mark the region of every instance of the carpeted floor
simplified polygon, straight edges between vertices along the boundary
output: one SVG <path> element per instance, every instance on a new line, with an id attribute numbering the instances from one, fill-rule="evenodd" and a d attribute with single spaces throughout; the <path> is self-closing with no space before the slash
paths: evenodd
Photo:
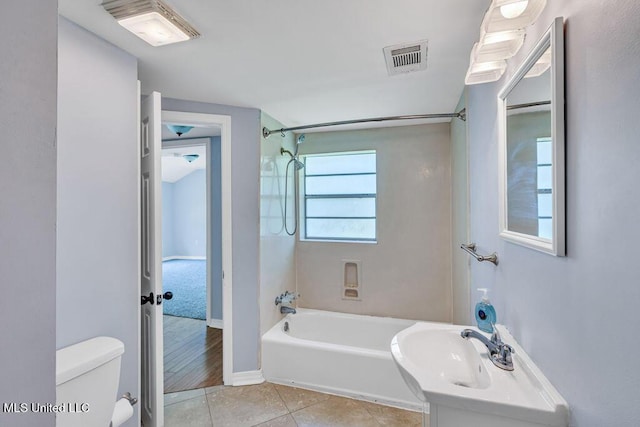
<path id="1" fill-rule="evenodd" d="M 169 315 L 197 319 L 205 320 L 206 314 L 206 260 L 171 260 L 163 262 L 163 288 L 164 292 L 170 291 L 174 294 L 172 299 L 163 301 L 163 311 L 165 315 Z"/>

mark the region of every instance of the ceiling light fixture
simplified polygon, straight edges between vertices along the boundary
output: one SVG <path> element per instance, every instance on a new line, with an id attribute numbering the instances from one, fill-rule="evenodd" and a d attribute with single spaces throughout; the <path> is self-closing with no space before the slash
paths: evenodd
<path id="1" fill-rule="evenodd" d="M 192 127 L 194 126 L 179 125 L 175 125 L 170 124 L 166 125 L 169 130 L 175 133 L 180 137 L 182 135 L 187 133 L 194 128 Z"/>
<path id="2" fill-rule="evenodd" d="M 502 76 L 506 68 L 506 60 L 514 56 L 519 50 L 523 44 L 526 33 L 525 27 L 533 23 L 539 16 L 546 5 L 546 0 L 492 0 L 490 5 L 482 21 L 479 42 L 474 45 L 470 57 L 470 63 L 465 79 L 467 85 L 486 83 L 496 81 Z"/>
<path id="3" fill-rule="evenodd" d="M 192 163 L 193 162 L 199 158 L 199 155 L 197 154 L 186 154 L 182 156 L 188 163 Z"/>
<path id="4" fill-rule="evenodd" d="M 165 3 L 160 0 L 112 0 L 102 3 L 103 8 L 115 18 L 119 24 L 152 46 L 160 46 L 192 39 L 199 37 L 200 33 L 196 30 L 182 17 Z"/>

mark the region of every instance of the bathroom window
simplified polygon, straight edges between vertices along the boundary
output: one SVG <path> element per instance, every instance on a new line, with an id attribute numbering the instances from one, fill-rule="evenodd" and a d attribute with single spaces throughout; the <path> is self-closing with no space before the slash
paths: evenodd
<path id="1" fill-rule="evenodd" d="M 368 241 L 375 242 L 376 236 L 376 151 L 360 151 L 358 152 L 322 154 L 304 156 L 303 182 L 304 204 L 302 211 L 304 226 L 303 239 L 313 240 Z"/>

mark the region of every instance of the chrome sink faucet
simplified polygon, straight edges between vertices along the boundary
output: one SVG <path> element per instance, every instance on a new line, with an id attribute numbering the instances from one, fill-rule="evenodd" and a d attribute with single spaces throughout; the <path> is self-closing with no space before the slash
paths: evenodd
<path id="1" fill-rule="evenodd" d="M 514 370 L 512 356 L 515 352 L 512 347 L 502 341 L 498 331 L 493 324 L 493 332 L 490 339 L 481 333 L 471 329 L 464 329 L 461 333 L 462 338 L 468 339 L 475 338 L 482 342 L 489 350 L 491 361 L 498 367 L 505 370 L 510 371 Z"/>

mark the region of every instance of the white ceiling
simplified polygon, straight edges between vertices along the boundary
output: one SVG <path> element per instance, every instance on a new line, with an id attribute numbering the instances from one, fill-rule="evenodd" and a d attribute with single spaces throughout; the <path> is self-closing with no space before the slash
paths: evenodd
<path id="1" fill-rule="evenodd" d="M 100 5 L 103 0 L 59 0 L 59 13 L 139 58 L 139 74 L 144 94 L 156 89 L 167 97 L 247 107 L 259 108 L 288 126 L 380 116 L 453 112 L 464 87 L 464 78 L 472 45 L 477 40 L 481 20 L 490 0 L 232 0 L 165 0 L 203 35 L 199 39 L 156 48 L 150 46 L 121 27 Z M 388 76 L 382 51 L 383 47 L 428 38 L 428 70 L 392 77 Z"/>
<path id="2" fill-rule="evenodd" d="M 206 169 L 206 149 L 204 145 L 196 146 L 165 148 L 162 149 L 161 165 L 162 173 L 162 182 L 174 183 L 198 169 Z M 200 157 L 194 161 L 190 163 L 182 157 L 189 154 L 196 154 Z"/>

